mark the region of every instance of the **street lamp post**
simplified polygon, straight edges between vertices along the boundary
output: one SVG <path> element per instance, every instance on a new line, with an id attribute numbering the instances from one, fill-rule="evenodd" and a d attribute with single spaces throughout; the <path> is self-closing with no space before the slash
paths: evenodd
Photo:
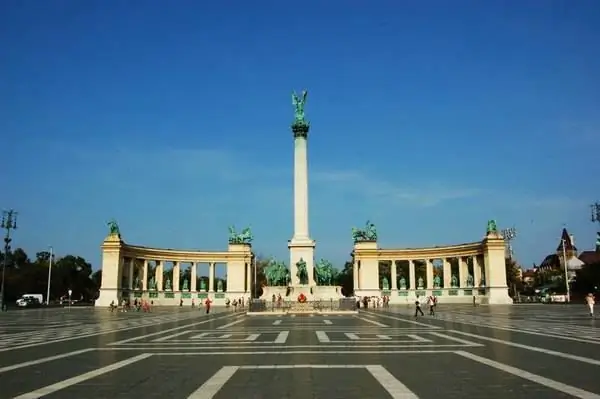
<path id="1" fill-rule="evenodd" d="M 54 253 L 53 255 L 53 247 L 51 246 L 48 248 L 50 249 L 49 262 L 48 276 L 47 285 L 47 298 L 46 305 L 49 305 L 50 294 L 51 280 L 52 266 Z"/>
<path id="2" fill-rule="evenodd" d="M 512 242 L 517 236 L 517 231 L 515 227 L 510 227 L 512 228 L 503 229 L 501 232 L 503 237 L 507 244 L 508 256 L 509 259 L 512 259 L 513 255 L 513 251 Z"/>
<path id="3" fill-rule="evenodd" d="M 564 267 L 565 279 L 566 293 L 567 297 L 566 300 L 568 304 L 570 301 L 570 290 L 568 274 L 568 270 L 566 252 L 566 243 L 565 239 L 562 239 L 562 247 L 563 259 Z"/>
<path id="4" fill-rule="evenodd" d="M 599 227 L 600 225 L 600 203 L 598 202 L 597 202 L 591 205 L 590 204 L 591 210 L 591 221 L 599 223 Z M 600 231 L 597 232 L 596 241 L 596 250 L 600 252 Z"/>
<path id="5" fill-rule="evenodd" d="M 593 203 L 595 204 L 590 205 L 591 211 L 591 221 L 600 223 L 600 204 L 599 202 Z"/>
<path id="6" fill-rule="evenodd" d="M 254 278 L 254 292 L 253 299 L 256 299 L 257 295 L 257 258 L 255 254 L 254 256 Z"/>
<path id="7" fill-rule="evenodd" d="M 3 211 L 2 215 L 2 219 L 0 227 L 6 231 L 4 239 L 4 255 L 2 267 L 2 281 L 0 287 L 0 310 L 6 310 L 5 297 L 5 270 L 7 265 L 8 259 L 8 254 L 10 250 L 10 246 L 11 240 L 10 233 L 12 229 L 17 229 L 17 223 L 16 225 L 17 216 L 17 212 L 13 210 L 9 210 L 7 211 Z"/>

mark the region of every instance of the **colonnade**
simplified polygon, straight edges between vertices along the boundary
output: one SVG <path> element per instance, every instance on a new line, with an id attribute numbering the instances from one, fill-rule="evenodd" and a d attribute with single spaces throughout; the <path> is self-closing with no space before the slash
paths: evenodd
<path id="1" fill-rule="evenodd" d="M 485 274 L 481 264 L 479 254 L 474 256 L 450 258 L 436 258 L 441 260 L 442 264 L 442 273 L 436 274 L 433 262 L 437 259 L 395 259 L 386 261 L 378 260 L 378 274 L 379 272 L 379 263 L 382 262 L 390 263 L 390 279 L 388 289 L 393 291 L 398 290 L 435 289 L 462 288 L 468 288 L 470 289 L 479 287 L 483 288 L 487 285 L 485 282 Z M 355 260 L 354 265 L 354 285 L 355 289 L 360 289 L 362 285 L 361 280 L 360 260 Z M 404 261 L 407 262 L 408 276 L 403 273 L 398 273 L 398 265 Z M 457 259 L 458 267 L 458 273 L 452 273 L 451 263 L 451 259 Z M 425 273 L 417 273 L 417 261 L 425 265 Z M 386 289 L 383 285 L 381 275 L 378 278 L 380 290 Z M 444 277 L 439 279 L 439 274 Z"/>
<path id="2" fill-rule="evenodd" d="M 116 303 L 124 299 L 143 298 L 153 300 L 156 304 L 167 305 L 175 305 L 184 299 L 190 300 L 196 298 L 202 299 L 209 298 L 218 304 L 230 300 L 248 297 L 251 289 L 251 267 L 253 255 L 250 244 L 229 244 L 227 251 L 204 251 L 182 250 L 151 248 L 126 244 L 121 238 L 120 234 L 110 234 L 104 241 L 102 247 L 102 279 L 99 297 L 96 301 L 96 306 L 107 306 L 112 302 Z M 209 264 L 208 286 L 198 286 L 197 269 L 199 264 Z M 215 273 L 217 264 L 224 264 L 226 269 L 223 284 L 218 284 Z M 190 265 L 189 281 L 179 281 L 184 265 Z M 170 277 L 164 280 L 166 262 L 172 262 L 173 266 Z M 150 262 L 155 262 L 154 272 L 151 271 Z"/>
<path id="3" fill-rule="evenodd" d="M 180 292 L 223 292 L 228 290 L 215 288 L 216 278 L 215 271 L 217 262 L 208 262 L 209 268 L 208 285 L 205 287 L 197 287 L 197 267 L 207 262 L 179 262 L 173 261 L 173 266 L 171 270 L 172 280 L 169 288 L 164 280 L 164 266 L 168 261 L 155 261 L 154 276 L 149 276 L 149 260 L 145 259 L 129 258 L 122 258 L 121 263 L 123 265 L 120 269 L 122 274 L 121 282 L 120 289 L 127 289 L 133 291 L 169 291 Z M 251 280 L 251 270 L 250 263 L 246 263 L 244 273 L 244 287 L 243 292 L 247 294 L 250 290 Z M 180 281 L 181 271 L 181 267 L 186 264 L 190 264 L 190 280 L 187 286 Z M 135 284 L 140 275 L 135 273 L 139 266 L 138 261 L 142 261 L 142 276 L 139 281 L 140 285 Z M 228 278 L 230 274 L 226 272 Z M 122 273 L 127 270 L 126 274 Z M 224 263 L 226 267 L 228 263 Z"/>
<path id="4" fill-rule="evenodd" d="M 504 239 L 496 232 L 488 232 L 485 238 L 479 242 L 440 247 L 396 249 L 380 249 L 375 241 L 360 241 L 355 243 L 353 253 L 354 291 L 356 296 L 389 296 L 391 303 L 404 303 L 414 300 L 417 296 L 435 295 L 439 297 L 441 302 L 471 302 L 474 295 L 479 297 L 482 302 L 492 304 L 510 304 L 513 300 L 509 297 L 506 279 Z M 379 271 L 379 267 L 382 262 L 390 263 L 390 276 L 387 287 Z M 435 259 L 441 259 L 441 274 L 434 265 Z M 457 259 L 457 270 L 454 274 L 451 259 Z M 399 265 L 403 262 L 408 265 L 399 272 Z M 426 266 L 418 269 L 417 264 Z"/>

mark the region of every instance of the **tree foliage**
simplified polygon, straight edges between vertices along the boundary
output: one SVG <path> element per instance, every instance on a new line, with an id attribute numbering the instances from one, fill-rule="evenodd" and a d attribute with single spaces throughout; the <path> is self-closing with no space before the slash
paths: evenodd
<path id="1" fill-rule="evenodd" d="M 14 301 L 25 293 L 36 294 L 43 294 L 46 301 L 48 277 L 48 269 L 50 262 L 50 253 L 46 251 L 36 253 L 35 259 L 30 259 L 26 252 L 21 248 L 17 248 L 8 254 L 5 275 L 5 297 L 7 301 Z M 93 300 L 96 296 L 100 286 L 101 275 L 100 271 L 93 273 L 91 264 L 79 256 L 67 255 L 63 257 L 53 259 L 51 278 L 51 286 L 50 299 L 54 300 L 66 295 L 71 288 L 73 299 Z M 3 252 L 0 259 L 4 260 L 5 255 Z"/>

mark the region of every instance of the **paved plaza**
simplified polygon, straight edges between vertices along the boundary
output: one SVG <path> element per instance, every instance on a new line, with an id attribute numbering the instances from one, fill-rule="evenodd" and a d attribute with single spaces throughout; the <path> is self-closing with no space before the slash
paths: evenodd
<path id="1" fill-rule="evenodd" d="M 362 311 L 357 315 L 286 315 L 252 316 L 220 310 L 208 316 L 198 309 L 165 308 L 149 313 L 111 313 L 104 309 L 55 309 L 7 312 L 0 315 L 0 398 L 111 398 L 156 397 L 208 399 L 253 398 L 461 398 L 570 398 L 600 399 L 600 320 L 592 320 L 586 315 L 584 306 L 525 305 L 486 307 L 440 305 L 436 316 L 414 318 L 410 307 L 405 306 Z"/>

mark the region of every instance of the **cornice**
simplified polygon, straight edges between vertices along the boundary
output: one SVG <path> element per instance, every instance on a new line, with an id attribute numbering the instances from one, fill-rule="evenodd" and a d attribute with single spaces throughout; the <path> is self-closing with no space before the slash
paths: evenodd
<path id="1" fill-rule="evenodd" d="M 416 260 L 474 256 L 483 254 L 483 247 L 482 242 L 475 242 L 448 246 L 442 246 L 418 248 L 386 249 L 363 249 L 355 248 L 354 252 L 354 256 L 356 260 L 364 259 L 397 260 Z"/>

